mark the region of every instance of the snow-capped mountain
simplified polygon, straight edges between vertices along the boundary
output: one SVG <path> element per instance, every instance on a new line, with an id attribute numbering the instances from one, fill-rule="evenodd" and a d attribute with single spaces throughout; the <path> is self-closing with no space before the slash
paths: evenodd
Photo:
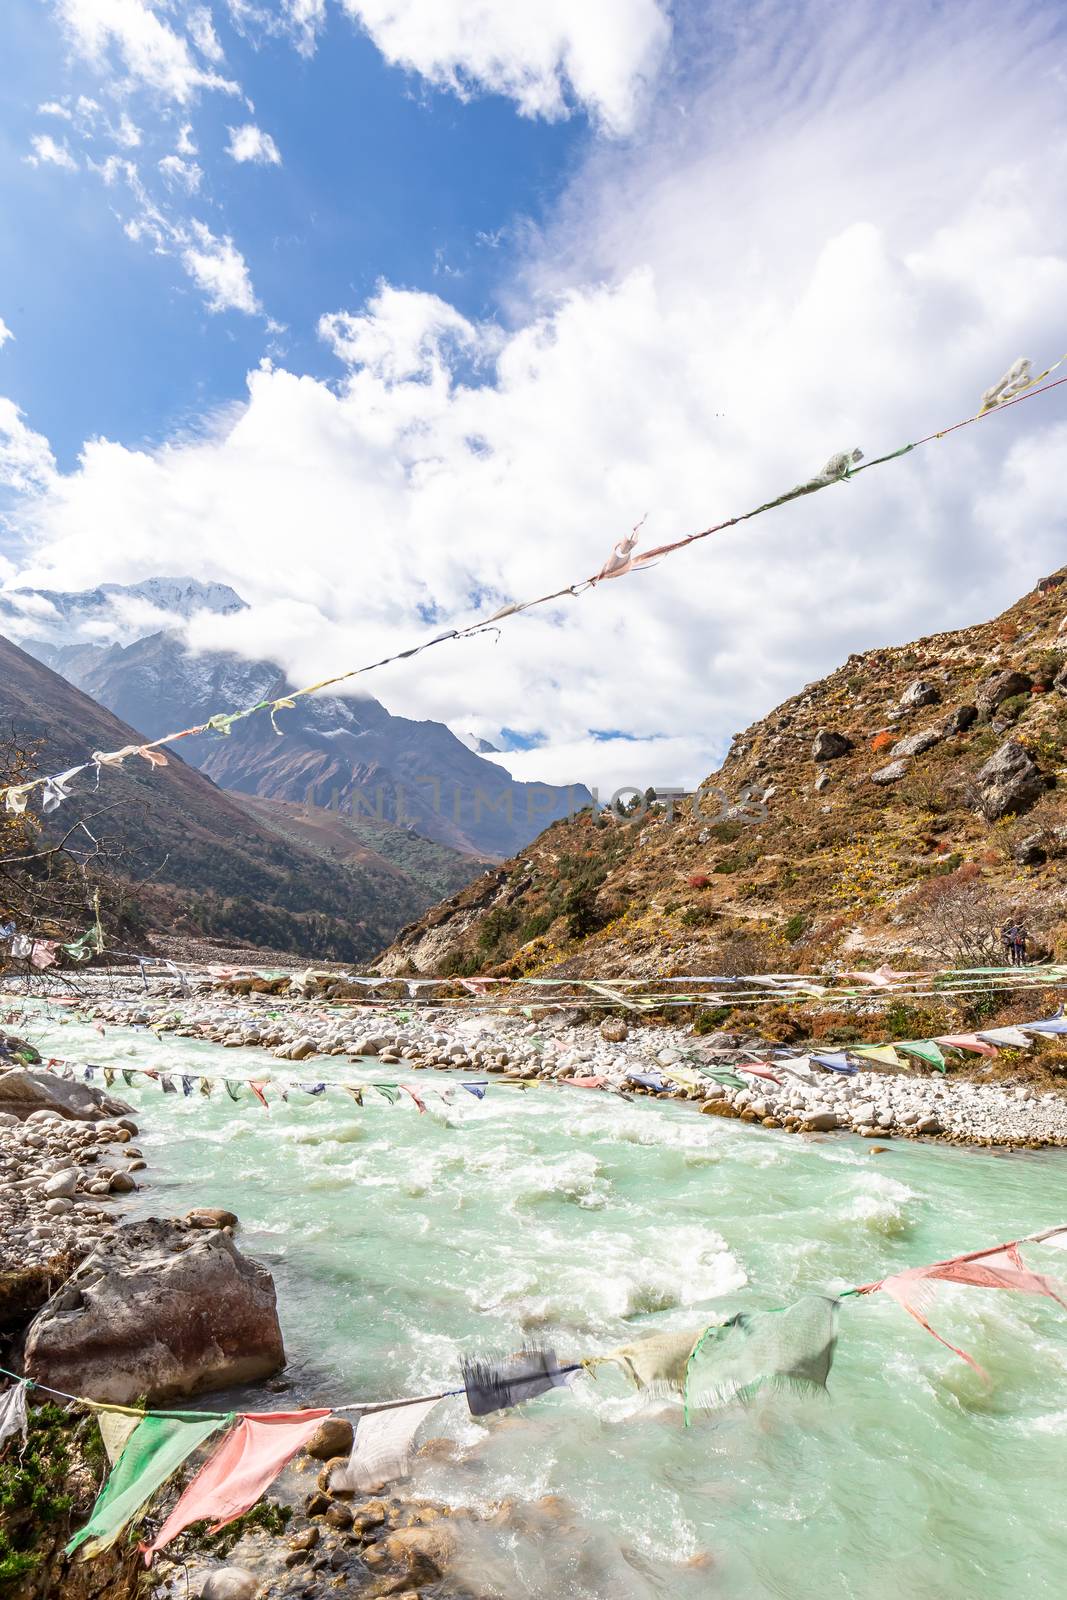
<path id="1" fill-rule="evenodd" d="M 281 738 L 264 711 L 233 725 L 230 736 L 205 735 L 183 741 L 177 752 L 225 789 L 265 799 L 310 803 L 400 825 L 438 842 L 478 856 L 503 856 L 520 849 L 549 823 L 591 803 L 586 789 L 515 782 L 503 768 L 470 749 L 443 724 L 393 716 L 373 697 L 313 696 L 277 714 Z M 149 738 L 201 723 L 217 712 L 241 709 L 283 696 L 289 687 L 281 669 L 269 661 L 252 661 L 223 652 L 192 653 L 177 629 L 155 625 L 129 639 L 137 606 L 148 606 L 150 618 L 187 616 L 207 605 L 228 614 L 245 604 L 231 588 L 185 580 L 152 579 L 134 586 L 106 585 L 83 594 L 37 593 L 64 622 L 22 639 L 22 647 Z"/>
<path id="2" fill-rule="evenodd" d="M 205 610 L 225 615 L 245 608 L 245 603 L 228 584 L 203 582 L 191 577 L 164 578 L 154 577 L 135 584 L 104 583 L 88 591 L 62 591 L 39 589 L 11 589 L 0 592 L 0 620 L 5 630 L 25 647 L 30 640 L 56 645 L 78 640 L 87 643 L 127 643 Z"/>

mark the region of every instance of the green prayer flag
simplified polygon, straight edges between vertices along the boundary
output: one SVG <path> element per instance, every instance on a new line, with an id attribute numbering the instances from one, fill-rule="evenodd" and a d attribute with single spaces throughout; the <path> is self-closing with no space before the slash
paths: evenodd
<path id="1" fill-rule="evenodd" d="M 713 1409 L 737 1401 L 745 1402 L 764 1389 L 825 1390 L 835 1348 L 837 1299 L 812 1294 L 781 1310 L 739 1314 L 726 1323 L 709 1328 L 696 1344 L 686 1366 L 684 1396 L 687 1423 L 691 1408 Z"/>
<path id="2" fill-rule="evenodd" d="M 390 1104 L 394 1105 L 399 1101 L 400 1095 L 399 1089 L 395 1084 L 379 1083 L 375 1082 L 372 1086 L 377 1092 L 387 1099 Z"/>
<path id="3" fill-rule="evenodd" d="M 111 1547 L 127 1525 L 141 1514 L 150 1499 L 202 1442 L 234 1421 L 233 1414 L 172 1413 L 146 1416 L 131 1435 L 101 1491 L 88 1522 L 70 1541 L 65 1549 L 68 1556 L 84 1545 L 81 1559 L 88 1559 Z"/>
<path id="4" fill-rule="evenodd" d="M 240 1097 L 240 1084 L 233 1080 L 225 1079 L 225 1088 L 231 1100 L 237 1102 Z"/>
<path id="5" fill-rule="evenodd" d="M 920 1041 L 897 1042 L 895 1046 L 896 1050 L 915 1057 L 935 1067 L 943 1073 L 947 1070 L 945 1058 L 938 1045 L 932 1040 L 922 1040 Z"/>
<path id="6" fill-rule="evenodd" d="M 127 1087 L 132 1087 L 134 1080 L 134 1074 L 132 1070 L 128 1069 L 122 1069 L 122 1077 Z"/>
<path id="7" fill-rule="evenodd" d="M 740 1088 L 750 1088 L 751 1084 L 728 1068 L 715 1068 L 701 1065 L 698 1070 L 706 1077 L 722 1085 Z"/>

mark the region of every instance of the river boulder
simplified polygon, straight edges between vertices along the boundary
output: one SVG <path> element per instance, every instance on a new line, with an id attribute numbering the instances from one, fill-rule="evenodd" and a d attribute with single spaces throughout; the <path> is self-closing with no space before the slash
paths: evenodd
<path id="1" fill-rule="evenodd" d="M 34 1317 L 22 1342 L 22 1366 L 25 1376 L 56 1389 L 126 1406 L 143 1397 L 153 1403 L 266 1379 L 284 1367 L 285 1357 L 273 1281 L 266 1268 L 242 1255 L 225 1232 L 199 1230 L 178 1221 L 150 1218 L 119 1227 L 71 1276 Z"/>
<path id="2" fill-rule="evenodd" d="M 132 1115 L 132 1107 L 87 1083 L 61 1078 L 45 1071 L 36 1071 L 23 1068 L 13 1068 L 0 1074 L 0 1112 L 13 1114 L 21 1120 L 40 1110 L 51 1111 L 66 1119 L 84 1121 L 95 1121 Z"/>

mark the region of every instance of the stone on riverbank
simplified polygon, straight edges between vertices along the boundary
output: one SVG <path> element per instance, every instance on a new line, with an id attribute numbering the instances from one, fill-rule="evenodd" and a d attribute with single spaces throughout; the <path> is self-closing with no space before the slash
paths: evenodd
<path id="1" fill-rule="evenodd" d="M 241 1255 L 225 1232 L 191 1231 L 179 1222 L 153 1218 L 121 1227 L 91 1254 L 37 1314 L 25 1335 L 22 1354 L 25 1376 L 60 1389 L 117 1404 L 132 1404 L 141 1396 L 155 1402 L 263 1379 L 279 1371 L 285 1361 L 273 1282 L 265 1268 Z"/>
<path id="2" fill-rule="evenodd" d="M 87 1084 L 56 1077 L 46 1072 L 15 1068 L 0 1074 L 0 1110 L 25 1120 L 33 1113 L 42 1110 L 53 1111 L 66 1120 L 95 1121 L 132 1115 L 132 1107 Z"/>

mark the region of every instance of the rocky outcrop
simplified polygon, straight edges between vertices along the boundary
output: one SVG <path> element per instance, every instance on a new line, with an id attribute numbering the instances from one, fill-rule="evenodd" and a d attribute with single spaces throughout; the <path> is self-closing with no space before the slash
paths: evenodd
<path id="1" fill-rule="evenodd" d="M 955 709 L 946 719 L 943 725 L 943 733 L 945 737 L 955 737 L 965 732 L 973 726 L 978 717 L 977 707 L 970 704 L 963 704 Z"/>
<path id="2" fill-rule="evenodd" d="M 56 1077 L 44 1071 L 38 1072 L 21 1068 L 15 1068 L 0 1074 L 0 1111 L 24 1119 L 38 1111 L 51 1111 L 66 1119 L 82 1121 L 95 1121 L 132 1115 L 132 1107 L 85 1083 Z"/>
<path id="3" fill-rule="evenodd" d="M 979 807 L 986 819 L 995 820 L 1006 815 L 1023 811 L 1036 802 L 1049 786 L 1050 780 L 1041 770 L 1028 751 L 1019 743 L 1008 739 L 977 773 Z"/>
<path id="4" fill-rule="evenodd" d="M 273 1282 L 265 1268 L 243 1256 L 224 1231 L 204 1232 L 176 1221 L 149 1219 L 118 1228 L 74 1273 L 33 1319 L 23 1341 L 22 1360 L 24 1375 L 56 1388 L 119 1404 L 131 1404 L 140 1397 L 156 1402 L 270 1377 L 285 1364 Z"/>
<path id="5" fill-rule="evenodd" d="M 893 758 L 911 758 L 924 753 L 941 741 L 944 736 L 944 727 L 932 726 L 902 738 L 893 748 Z"/>
<path id="6" fill-rule="evenodd" d="M 812 747 L 812 759 L 817 762 L 824 762 L 846 756 L 853 748 L 853 741 L 841 733 L 821 728 L 816 734 Z"/>
<path id="7" fill-rule="evenodd" d="M 908 761 L 904 759 L 896 759 L 871 774 L 871 782 L 880 786 L 887 786 L 896 782 L 905 776 L 908 769 Z"/>
<path id="8" fill-rule="evenodd" d="M 1030 677 L 1023 673 L 1011 670 L 1004 670 L 994 674 L 983 683 L 977 694 L 977 706 L 979 711 L 987 716 L 1005 701 L 1015 696 L 1029 692 L 1032 684 Z"/>
<path id="9" fill-rule="evenodd" d="M 900 697 L 899 706 L 904 709 L 910 710 L 937 703 L 941 700 L 941 693 L 935 684 L 923 679 L 918 679 L 909 684 Z"/>

